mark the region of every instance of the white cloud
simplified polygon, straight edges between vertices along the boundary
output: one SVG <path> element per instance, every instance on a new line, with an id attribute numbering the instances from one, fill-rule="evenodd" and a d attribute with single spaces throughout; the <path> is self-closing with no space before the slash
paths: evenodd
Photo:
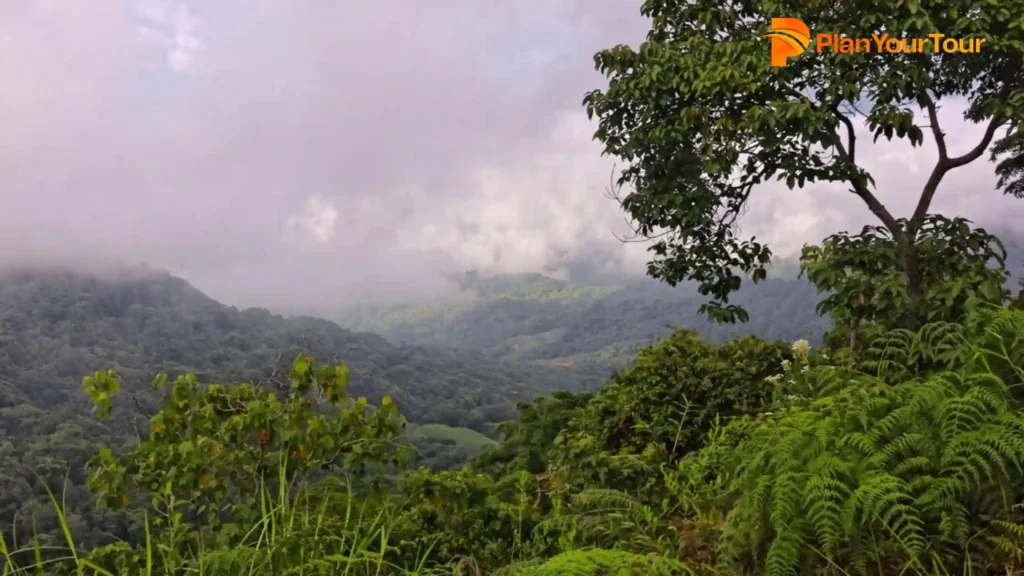
<path id="1" fill-rule="evenodd" d="M 614 247 L 634 270 L 639 269 L 645 258 L 642 246 L 620 244 L 616 238 L 627 234 L 629 229 L 617 204 L 605 196 L 615 160 L 600 155 L 601 147 L 592 140 L 593 126 L 583 114 L 567 112 L 554 119 L 548 131 L 536 138 L 510 145 L 506 155 L 494 162 L 481 163 L 465 172 L 464 193 L 457 200 L 441 203 L 432 202 L 429 194 L 414 195 L 414 213 L 400 231 L 400 239 L 407 248 L 430 248 L 452 254 L 466 268 L 512 272 L 551 271 L 598 248 Z"/>
<path id="2" fill-rule="evenodd" d="M 193 66 L 197 53 L 206 49 L 205 43 L 196 35 L 202 21 L 193 14 L 188 4 L 174 0 L 140 0 L 138 8 L 142 23 L 138 25 L 140 41 L 156 43 L 164 49 L 166 63 L 169 68 L 180 73 L 188 73 L 194 70 Z"/>
<path id="3" fill-rule="evenodd" d="M 331 201 L 319 195 L 313 195 L 306 199 L 302 213 L 287 218 L 287 230 L 291 233 L 299 233 L 302 238 L 307 238 L 320 243 L 325 243 L 331 240 L 335 235 L 335 228 L 338 217 L 338 210 Z"/>
<path id="4" fill-rule="evenodd" d="M 0 1 L 0 242 L 0 260 L 13 254 L 81 260 L 97 254 L 169 268 L 230 303 L 260 304 L 298 299 L 327 306 L 366 295 L 426 293 L 425 285 L 471 267 L 499 271 L 557 271 L 578 260 L 639 271 L 647 257 L 643 245 L 621 245 L 613 235 L 624 231 L 623 214 L 604 194 L 614 160 L 603 156 L 580 102 L 584 93 L 604 83 L 593 69 L 593 52 L 620 43 L 637 43 L 648 29 L 635 0 L 526 0 L 503 3 L 455 0 L 427 5 L 421 2 L 286 2 L 278 0 L 222 0 L 202 3 L 179 0 L 144 0 L 132 14 L 118 2 L 61 3 L 56 0 Z M 872 222 L 872 214 L 842 186 L 815 185 L 795 192 L 773 183 L 758 190 L 742 228 L 786 253 L 835 231 Z M 867 135 L 858 154 L 876 175 L 880 196 L 897 215 L 908 216 L 935 154 L 931 142 L 916 151 L 903 144 L 871 144 Z M 949 174 L 936 199 L 936 209 L 982 220 L 1023 218 L 1024 202 L 1007 201 L 994 191 L 993 166 L 981 160 Z M 941 110 L 954 154 L 978 140 L 981 128 L 962 123 L 952 105 Z"/>

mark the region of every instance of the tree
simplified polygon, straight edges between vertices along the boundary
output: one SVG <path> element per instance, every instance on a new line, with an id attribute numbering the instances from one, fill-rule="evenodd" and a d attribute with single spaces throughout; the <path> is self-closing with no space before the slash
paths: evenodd
<path id="1" fill-rule="evenodd" d="M 980 228 L 973 230 L 967 220 L 928 215 L 917 228 L 916 251 L 925 287 L 920 310 L 914 310 L 906 275 L 901 271 L 899 246 L 885 226 L 867 227 L 858 235 L 852 237 L 844 232 L 827 237 L 821 246 L 805 246 L 801 258 L 801 274 L 805 274 L 824 296 L 817 306 L 819 313 L 830 314 L 834 326 L 824 339 L 828 345 L 837 348 L 847 345 L 852 349 L 875 334 L 893 329 L 916 330 L 926 323 L 960 321 L 967 313 L 969 304 L 979 301 L 996 304 L 1006 301 L 1010 295 L 1005 286 L 1009 275 L 1005 268 L 1006 252 L 1000 240 Z M 867 338 L 859 338 L 863 331 Z"/>
<path id="2" fill-rule="evenodd" d="M 698 281 L 700 292 L 713 298 L 701 310 L 717 321 L 746 321 L 747 313 L 727 300 L 747 274 L 756 282 L 764 278 L 772 254 L 766 245 L 740 236 L 736 223 L 756 186 L 771 180 L 785 180 L 790 188 L 816 182 L 846 183 L 895 239 L 914 305 L 919 307 L 926 288 L 916 240 L 944 175 L 981 157 L 1003 127 L 1012 135 L 999 140 L 993 152 L 1010 156 L 998 168 L 1005 193 L 1020 196 L 1020 126 L 1024 79 L 1021 73 L 1024 44 L 1024 0 L 952 0 L 940 3 L 911 0 L 892 6 L 866 1 L 646 0 L 641 12 L 652 19 L 652 28 L 638 50 L 619 45 L 595 55 L 596 68 L 609 78 L 609 88 L 588 93 L 583 101 L 590 115 L 600 121 L 595 137 L 605 145 L 605 152 L 628 162 L 616 185 L 632 189 L 618 199 L 635 224 L 638 236 L 653 241 L 648 273 L 673 285 L 684 280 Z M 855 125 L 864 120 L 877 138 L 906 138 L 915 146 L 923 144 L 927 130 L 938 151 L 938 159 L 923 185 L 912 217 L 899 220 L 877 197 L 873 176 L 858 163 Z M 972 54 L 936 54 L 929 40 L 918 53 L 834 52 L 820 45 L 778 67 L 771 67 L 768 41 L 763 38 L 773 16 L 800 18 L 811 30 L 871 39 L 873 34 L 922 38 L 941 33 L 950 38 L 985 38 L 984 46 Z M 951 149 L 938 119 L 939 104 L 954 97 L 967 100 L 966 121 L 985 124 L 984 136 L 959 155 Z M 928 116 L 927 126 L 915 122 L 915 108 Z"/>
<path id="3" fill-rule="evenodd" d="M 516 419 L 500 424 L 497 429 L 501 442 L 478 455 L 473 462 L 474 467 L 501 476 L 520 470 L 535 474 L 541 474 L 548 468 L 547 456 L 557 436 L 592 398 L 592 394 L 575 394 L 563 391 L 556 391 L 549 397 L 542 397 L 530 402 L 523 402 L 518 405 Z"/>

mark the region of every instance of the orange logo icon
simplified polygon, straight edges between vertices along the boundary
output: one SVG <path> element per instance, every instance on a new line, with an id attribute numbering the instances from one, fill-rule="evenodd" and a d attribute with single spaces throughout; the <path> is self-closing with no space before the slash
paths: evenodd
<path id="1" fill-rule="evenodd" d="M 765 36 L 771 38 L 771 67 L 777 67 L 786 66 L 788 58 L 800 55 L 808 48 L 810 40 L 810 30 L 799 18 L 771 18 L 771 30 Z"/>

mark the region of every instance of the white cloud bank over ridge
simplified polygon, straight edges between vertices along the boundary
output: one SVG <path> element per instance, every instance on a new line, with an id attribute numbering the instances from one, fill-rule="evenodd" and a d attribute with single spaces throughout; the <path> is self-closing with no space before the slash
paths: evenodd
<path id="1" fill-rule="evenodd" d="M 622 42 L 636 43 L 647 29 L 634 0 L 532 0 L 501 4 L 459 0 L 426 6 L 421 3 L 296 3 L 265 0 L 200 3 L 177 0 L 103 0 L 87 5 L 46 0 L 0 3 L 0 215 L 0 260 L 141 261 L 183 274 L 216 297 L 238 304 L 284 305 L 300 301 L 325 306 L 371 297 L 428 296 L 447 287 L 443 275 L 471 268 L 499 271 L 555 271 L 577 259 L 607 260 L 610 267 L 641 271 L 646 258 L 642 245 L 619 245 L 613 234 L 625 232 L 622 212 L 604 195 L 615 160 L 603 156 L 580 102 L 584 93 L 602 83 L 591 62 L 594 51 Z M 741 226 L 785 255 L 834 231 L 873 222 L 866 208 L 842 186 L 814 185 L 792 191 L 779 182 L 759 189 Z M 936 151 L 930 141 L 914 151 L 904 142 L 871 144 L 866 136 L 857 154 L 875 174 L 880 197 L 897 216 L 909 215 Z M 991 163 L 982 160 L 948 174 L 936 198 L 934 209 L 998 226 L 1020 221 L 1024 204 L 997 194 Z M 980 138 L 981 127 L 964 124 L 955 105 L 948 104 L 940 111 L 953 153 L 968 149 Z"/>

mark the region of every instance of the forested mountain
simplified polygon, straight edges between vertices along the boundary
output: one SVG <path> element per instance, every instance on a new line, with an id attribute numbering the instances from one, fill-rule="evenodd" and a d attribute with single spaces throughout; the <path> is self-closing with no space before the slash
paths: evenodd
<path id="1" fill-rule="evenodd" d="M 751 325 L 720 329 L 695 320 L 699 297 L 685 289 L 674 290 L 649 281 L 616 286 L 579 286 L 539 276 L 472 278 L 465 288 L 477 295 L 454 308 L 405 309 L 403 313 L 425 313 L 421 322 L 397 323 L 384 332 L 402 343 L 393 344 L 379 335 L 347 330 L 330 321 L 311 317 L 283 317 L 262 309 L 241 310 L 219 304 L 183 280 L 162 272 L 136 268 L 97 276 L 55 270 L 9 271 L 0 276 L 0 489 L 0 518 L 38 519 L 42 526 L 55 527 L 44 489 L 34 480 L 37 473 L 51 486 L 60 486 L 68 474 L 69 520 L 103 538 L 105 524 L 93 515 L 82 466 L 99 445 L 122 446 L 134 440 L 139 418 L 156 408 L 148 386 L 155 373 L 194 373 L 202 382 L 251 381 L 268 385 L 304 349 L 319 359 L 345 361 L 351 372 L 351 392 L 377 402 L 387 394 L 414 425 L 407 435 L 420 452 L 422 463 L 441 468 L 459 465 L 489 441 L 466 427 L 489 434 L 493 424 L 513 418 L 515 403 L 559 390 L 594 390 L 625 362 L 635 348 L 670 332 L 669 326 L 695 326 L 722 341 L 732 332 L 760 331 L 768 337 L 816 337 L 824 324 L 813 314 L 814 293 L 805 284 L 773 279 L 740 299 L 753 308 Z M 83 374 L 115 368 L 138 410 L 132 413 L 115 411 L 110 421 L 100 424 L 80 386 Z M 435 322 L 456 309 L 447 322 Z"/>
<path id="2" fill-rule="evenodd" d="M 204 382 L 247 381 L 272 386 L 302 349 L 349 365 L 352 393 L 376 402 L 388 394 L 411 422 L 437 424 L 411 428 L 409 438 L 421 453 L 421 463 L 442 467 L 460 465 L 488 440 L 464 427 L 484 431 L 513 416 L 515 403 L 559 389 L 580 389 L 586 382 L 573 371 L 497 361 L 475 352 L 393 345 L 378 335 L 348 331 L 329 321 L 310 317 L 285 318 L 261 309 L 237 310 L 214 301 L 178 277 L 146 270 L 128 270 L 100 277 L 52 270 L 7 272 L 0 275 L 0 522 L 8 527 L 15 516 L 29 530 L 33 517 L 41 530 L 56 534 L 56 518 L 37 476 L 56 489 L 67 479 L 68 518 L 75 528 L 94 535 L 86 544 L 100 541 L 119 523 L 93 516 L 92 496 L 84 489 L 84 464 L 100 445 L 120 446 L 131 442 L 141 425 L 135 421 L 155 410 L 155 398 L 148 386 L 157 372 L 197 374 Z M 115 412 L 109 422 L 97 422 L 81 384 L 83 375 L 115 368 L 138 410 L 131 413 Z"/>
<path id="3" fill-rule="evenodd" d="M 361 311 L 346 318 L 360 328 L 378 328 L 398 344 L 372 333 L 350 331 L 330 321 L 311 317 L 283 317 L 262 309 L 239 310 L 214 301 L 178 277 L 143 269 L 100 277 L 55 270 L 6 272 L 0 278 L 0 520 L 24 534 L 38 531 L 45 546 L 59 544 L 60 525 L 44 486 L 59 489 L 67 524 L 86 548 L 116 539 L 138 538 L 138 518 L 122 512 L 98 511 L 86 482 L 85 463 L 102 445 L 123 451 L 147 434 L 146 421 L 156 410 L 156 396 L 148 387 L 154 373 L 195 373 L 202 382 L 254 382 L 272 388 L 302 349 L 322 359 L 346 362 L 351 372 L 351 392 L 377 403 L 387 394 L 412 423 L 402 437 L 416 448 L 419 463 L 438 469 L 456 467 L 495 441 L 480 433 L 492 434 L 492 424 L 511 418 L 516 401 L 544 396 L 555 390 L 594 390 L 630 359 L 636 348 L 670 334 L 673 327 L 693 328 L 711 342 L 722 343 L 734 335 L 753 334 L 769 339 L 817 341 L 827 323 L 813 311 L 819 296 L 806 281 L 779 276 L 740 291 L 732 300 L 748 309 L 752 321 L 744 325 L 710 325 L 696 313 L 703 298 L 689 287 L 672 288 L 649 281 L 584 286 L 535 275 L 486 277 L 466 276 L 464 298 L 444 305 Z M 116 368 L 130 398 L 105 423 L 97 420 L 81 387 L 82 374 Z M 681 354 L 659 379 L 686 373 L 690 352 Z M 1019 266 L 1019 252 L 1012 250 L 1010 269 Z"/>
<path id="4" fill-rule="evenodd" d="M 610 285 L 580 285 L 533 274 L 512 276 L 466 277 L 461 295 L 443 304 L 386 308 L 354 308 L 343 312 L 338 319 L 341 324 L 382 334 L 391 341 L 420 346 L 449 346 L 462 350 L 480 350 L 493 357 L 572 369 L 600 382 L 629 361 L 636 349 L 667 336 L 676 328 L 692 329 L 709 341 L 722 344 L 736 336 L 755 335 L 768 339 L 819 341 L 828 323 L 814 311 L 819 295 L 807 281 L 794 278 L 771 278 L 757 285 L 745 287 L 731 300 L 750 311 L 748 324 L 726 325 L 712 324 L 697 311 L 707 299 L 690 286 L 672 288 L 646 278 Z"/>
<path id="5" fill-rule="evenodd" d="M 796 258 L 776 259 L 766 280 L 753 286 L 748 281 L 729 301 L 745 308 L 751 316 L 746 324 L 712 324 L 698 309 L 708 298 L 699 294 L 693 285 L 670 286 L 645 277 L 593 284 L 564 281 L 537 274 L 479 276 L 473 272 L 458 280 L 460 293 L 444 302 L 426 305 L 354 306 L 335 315 L 339 323 L 352 329 L 378 333 L 393 342 L 419 346 L 441 346 L 480 351 L 493 358 L 564 368 L 580 374 L 589 387 L 601 384 L 614 371 L 625 367 L 638 349 L 670 335 L 677 328 L 692 329 L 709 342 L 721 345 L 738 336 L 754 335 L 765 339 L 791 341 L 802 338 L 818 345 L 830 322 L 814 310 L 821 297 L 807 279 L 799 277 L 799 263 Z M 1024 278 L 1024 243 L 1017 234 L 1005 230 L 998 234 L 1007 248 L 1008 287 L 1016 294 L 1019 279 Z"/>
<path id="6" fill-rule="evenodd" d="M 23 395 L 52 407 L 82 398 L 79 386 L 82 375 L 97 369 L 115 368 L 131 386 L 145 386 L 156 371 L 191 372 L 208 379 L 236 379 L 257 381 L 268 378 L 276 366 L 286 366 L 300 349 L 346 362 L 352 370 L 352 392 L 375 399 L 389 394 L 411 420 L 478 426 L 508 418 L 510 403 L 556 389 L 579 389 L 583 384 L 570 372 L 493 361 L 478 353 L 393 345 L 379 335 L 352 332 L 329 321 L 310 317 L 285 318 L 260 309 L 237 310 L 210 299 L 183 280 L 166 274 L 127 275 L 111 280 L 62 272 L 8 273 L 0 278 L 0 375 L 14 384 L 9 394 Z"/>

